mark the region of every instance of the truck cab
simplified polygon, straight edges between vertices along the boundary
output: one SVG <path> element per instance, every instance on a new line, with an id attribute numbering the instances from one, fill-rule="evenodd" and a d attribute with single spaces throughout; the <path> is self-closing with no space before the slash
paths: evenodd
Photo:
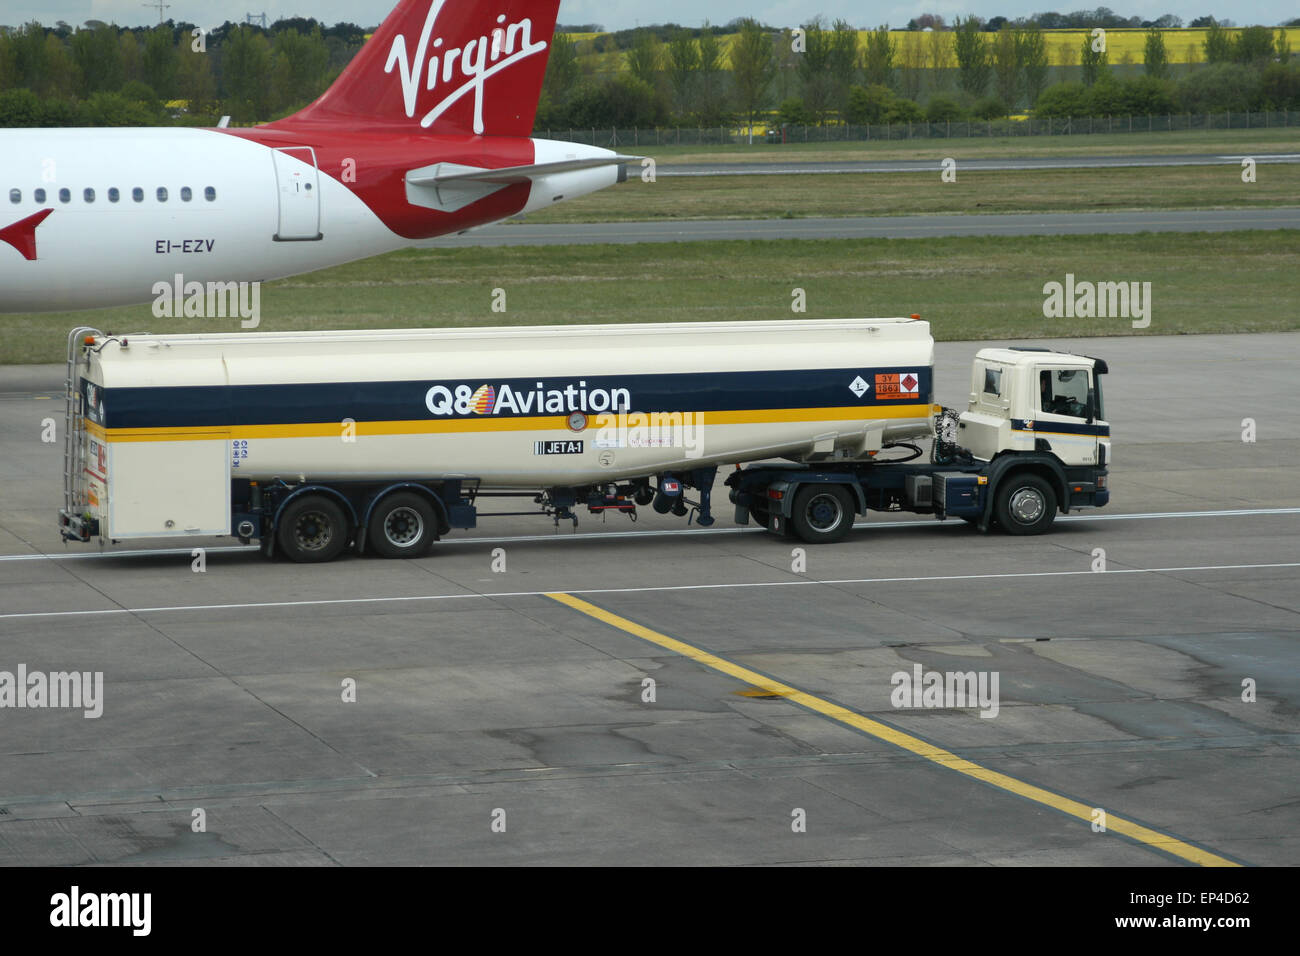
<path id="1" fill-rule="evenodd" d="M 973 364 L 967 410 L 960 414 L 957 441 L 979 460 L 991 461 L 1006 452 L 1051 452 L 1065 468 L 1104 466 L 1110 459 L 1109 425 L 1105 420 L 1100 376 L 1108 371 L 1104 360 L 1044 349 L 1008 348 L 980 350 Z"/>

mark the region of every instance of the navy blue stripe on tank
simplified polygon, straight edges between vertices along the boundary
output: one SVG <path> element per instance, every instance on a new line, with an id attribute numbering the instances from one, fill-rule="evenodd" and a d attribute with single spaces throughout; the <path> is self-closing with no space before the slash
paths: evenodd
<path id="1" fill-rule="evenodd" d="M 925 366 L 833 369 L 513 378 L 490 381 L 442 380 L 212 386 L 119 387 L 103 389 L 93 418 L 109 428 L 197 427 L 338 422 L 348 417 L 358 422 L 522 417 L 582 410 L 592 413 L 611 411 L 590 393 L 627 390 L 630 412 L 712 411 L 918 404 L 931 402 L 933 373 Z M 426 402 L 431 389 L 440 386 L 453 396 L 476 392 L 482 384 L 493 386 L 497 406 L 489 417 L 455 408 L 444 414 L 434 413 Z M 881 399 L 876 395 L 877 374 L 917 375 L 916 397 Z M 537 408 L 537 382 L 547 392 L 574 389 L 559 412 L 553 406 Z M 516 408 L 505 407 L 504 385 L 514 394 Z M 580 386 L 589 394 L 585 404 L 578 398 Z M 871 386 L 860 395 L 861 383 Z"/>
<path id="2" fill-rule="evenodd" d="M 1109 437 L 1110 433 L 1109 425 L 1105 425 L 1039 420 L 1034 420 L 1034 427 L 1031 431 L 1053 432 L 1070 434 L 1100 436 Z M 1027 421 L 1020 419 L 1012 419 L 1012 428 L 1016 430 L 1026 430 Z"/>

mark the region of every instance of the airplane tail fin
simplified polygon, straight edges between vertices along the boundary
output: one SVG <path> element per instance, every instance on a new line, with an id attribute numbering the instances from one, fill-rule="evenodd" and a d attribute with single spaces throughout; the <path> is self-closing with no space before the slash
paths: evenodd
<path id="1" fill-rule="evenodd" d="M 328 90 L 305 109 L 272 125 L 289 127 L 310 124 L 348 125 L 356 129 L 366 125 L 405 125 L 438 133 L 529 137 L 531 133 L 559 8 L 559 0 L 401 0 Z"/>

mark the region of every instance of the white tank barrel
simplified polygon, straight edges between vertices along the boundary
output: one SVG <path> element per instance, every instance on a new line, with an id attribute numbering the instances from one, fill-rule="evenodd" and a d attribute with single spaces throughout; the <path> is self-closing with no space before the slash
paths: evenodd
<path id="1" fill-rule="evenodd" d="M 855 456 L 889 441 L 928 434 L 932 407 L 933 340 L 923 320 L 873 319 L 279 333 L 134 335 L 98 341 L 82 383 L 91 437 L 111 449 L 119 464 L 192 477 L 197 459 L 230 461 L 229 478 L 322 480 L 463 477 L 481 479 L 483 487 L 526 488 L 575 485 L 774 457 L 802 458 L 842 450 Z"/>

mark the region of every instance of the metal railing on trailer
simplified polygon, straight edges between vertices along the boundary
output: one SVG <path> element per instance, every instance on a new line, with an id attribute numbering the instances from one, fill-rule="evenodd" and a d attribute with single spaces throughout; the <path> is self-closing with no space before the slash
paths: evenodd
<path id="1" fill-rule="evenodd" d="M 76 327 L 70 331 L 68 336 L 65 384 L 65 416 L 63 461 L 64 507 L 61 513 L 65 538 L 72 536 L 84 540 L 86 536 L 81 524 L 81 516 L 88 503 L 85 475 L 85 413 L 78 372 L 84 352 L 83 338 L 87 335 L 103 336 L 102 332 L 92 327 Z"/>

